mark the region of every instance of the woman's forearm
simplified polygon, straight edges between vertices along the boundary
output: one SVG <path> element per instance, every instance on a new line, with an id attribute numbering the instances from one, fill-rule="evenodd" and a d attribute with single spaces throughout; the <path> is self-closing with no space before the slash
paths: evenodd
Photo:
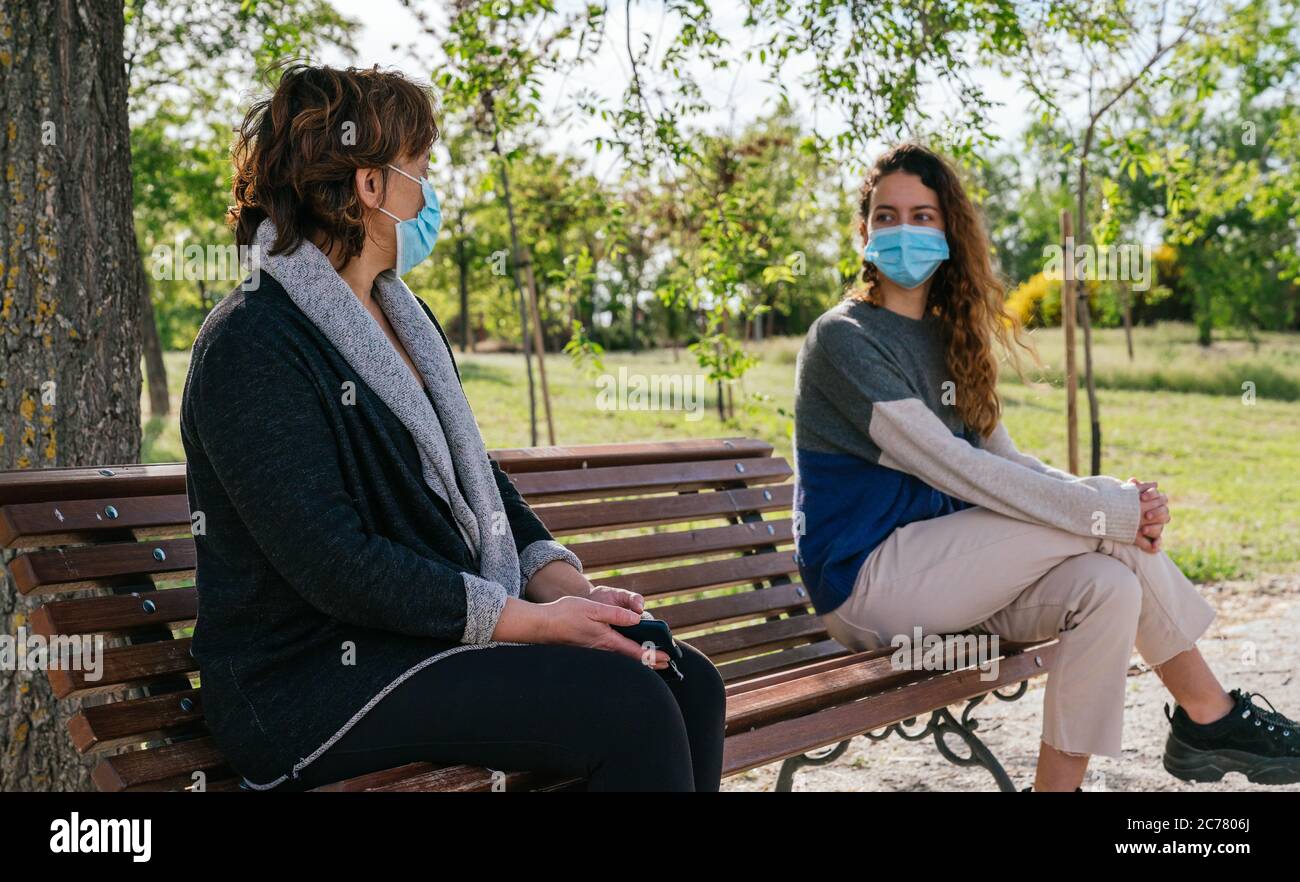
<path id="1" fill-rule="evenodd" d="M 564 596 L 587 596 L 593 587 L 590 581 L 569 563 L 563 560 L 555 560 L 538 569 L 526 584 L 524 594 L 528 599 L 538 603 L 546 603 Z"/>
<path id="2" fill-rule="evenodd" d="M 540 604 L 517 598 L 507 598 L 492 635 L 493 640 L 502 642 L 533 643 L 545 642 L 547 612 Z"/>
<path id="3" fill-rule="evenodd" d="M 994 431 L 983 443 L 983 448 L 989 452 L 1017 463 L 1038 472 L 1060 480 L 1074 480 L 1076 476 L 1066 471 L 1052 467 L 1033 456 L 1019 451 L 1010 436 L 1003 423 L 999 421 Z"/>
<path id="4" fill-rule="evenodd" d="M 1019 519 L 1054 526 L 1076 534 L 1103 536 L 1128 544 L 1135 543 L 1142 513 L 1137 487 L 1106 476 L 1060 480 L 980 449 L 955 436 L 920 399 L 910 398 L 874 405 L 868 432 L 882 452 L 880 464 L 918 477 L 941 492 Z"/>

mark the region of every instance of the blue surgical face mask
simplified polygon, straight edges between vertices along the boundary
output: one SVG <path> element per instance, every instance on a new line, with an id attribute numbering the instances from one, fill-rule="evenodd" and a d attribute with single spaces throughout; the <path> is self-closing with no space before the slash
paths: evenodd
<path id="1" fill-rule="evenodd" d="M 441 226 L 441 210 L 435 190 L 427 179 L 416 178 L 393 165 L 387 166 L 420 185 L 424 196 L 424 206 L 414 218 L 403 221 L 380 206 L 378 210 L 397 221 L 395 229 L 397 254 L 395 271 L 400 277 L 429 256 L 434 247 Z"/>
<path id="2" fill-rule="evenodd" d="M 950 255 L 945 233 L 935 228 L 903 224 L 873 229 L 864 250 L 864 257 L 876 266 L 879 271 L 904 289 L 913 289 L 923 284 Z"/>

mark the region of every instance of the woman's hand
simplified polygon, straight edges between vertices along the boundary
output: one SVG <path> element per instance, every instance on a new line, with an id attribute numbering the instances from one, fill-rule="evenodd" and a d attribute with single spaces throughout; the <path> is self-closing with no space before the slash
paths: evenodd
<path id="1" fill-rule="evenodd" d="M 556 559 L 537 570 L 525 588 L 526 598 L 543 604 L 568 596 L 586 598 L 599 603 L 629 610 L 640 615 L 645 607 L 643 595 L 621 588 L 594 585 L 583 575 L 566 561 Z"/>
<path id="2" fill-rule="evenodd" d="M 1161 551 L 1161 541 L 1164 524 L 1169 523 L 1171 519 L 1167 497 L 1158 491 L 1156 482 L 1142 482 L 1131 476 L 1128 482 L 1138 486 L 1140 495 L 1141 511 L 1140 524 L 1135 544 L 1143 550 L 1153 554 Z"/>
<path id="3" fill-rule="evenodd" d="M 668 655 L 656 649 L 652 654 L 631 640 L 613 631 L 610 625 L 632 625 L 638 622 L 645 607 L 643 595 L 625 589 L 594 585 L 568 562 L 556 560 L 540 568 L 526 586 L 527 601 L 510 599 L 502 617 L 507 620 L 503 628 L 499 623 L 495 639 L 521 642 L 558 643 L 611 650 L 634 657 L 657 669 L 667 668 Z M 513 637 L 501 633 L 519 635 Z"/>
<path id="4" fill-rule="evenodd" d="M 630 610 L 640 616 L 645 609 L 644 596 L 628 590 L 609 586 L 598 585 L 592 585 L 587 597 L 596 602 Z"/>
<path id="5" fill-rule="evenodd" d="M 657 669 L 667 668 L 668 656 L 664 651 L 655 650 L 652 655 L 639 644 L 613 630 L 612 625 L 627 626 L 640 622 L 640 613 L 620 604 L 603 602 L 588 598 L 567 596 L 540 606 L 546 612 L 538 642 L 570 645 L 614 651 L 642 661 Z M 621 589 L 604 588 L 605 591 L 616 592 Z M 639 598 L 630 592 L 624 594 Z"/>

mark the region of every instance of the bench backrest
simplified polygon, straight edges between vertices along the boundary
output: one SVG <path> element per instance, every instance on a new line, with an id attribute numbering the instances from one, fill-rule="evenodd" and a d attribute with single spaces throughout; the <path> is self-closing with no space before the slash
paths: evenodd
<path id="1" fill-rule="evenodd" d="M 108 640 L 101 679 L 91 682 L 81 670 L 50 670 L 50 681 L 59 699 L 104 695 L 103 703 L 83 707 L 69 723 L 77 750 L 105 754 L 91 776 L 100 790 L 177 789 L 189 786 L 194 770 L 205 772 L 208 790 L 237 787 L 237 781 L 204 727 L 201 690 L 188 635 L 199 610 L 194 577 L 195 555 L 181 463 L 15 472 L 0 472 L 0 547 L 18 549 L 8 567 L 20 594 L 53 596 L 31 617 L 30 630 L 44 636 L 101 635 Z M 676 633 L 709 656 L 730 684 L 845 654 L 811 612 L 793 557 L 791 468 L 765 441 L 728 439 L 492 450 L 492 454 L 554 535 L 578 553 L 591 580 L 640 592 Z"/>

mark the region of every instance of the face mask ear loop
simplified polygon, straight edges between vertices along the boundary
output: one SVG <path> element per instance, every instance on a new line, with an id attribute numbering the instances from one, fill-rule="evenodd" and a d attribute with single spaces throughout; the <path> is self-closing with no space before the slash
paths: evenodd
<path id="1" fill-rule="evenodd" d="M 421 179 L 415 177 L 405 172 L 402 169 L 390 164 L 386 166 L 416 183 L 422 186 Z"/>
<path id="2" fill-rule="evenodd" d="M 377 210 L 389 217 L 395 221 L 395 231 L 399 225 L 403 222 L 393 214 L 385 209 L 381 206 L 376 206 Z M 396 246 L 397 256 L 400 262 L 401 243 L 400 239 L 400 235 L 396 235 Z"/>
<path id="3" fill-rule="evenodd" d="M 419 185 L 423 188 L 423 183 L 418 179 L 391 164 L 387 164 L 386 167 L 406 177 Z M 404 221 L 385 209 L 381 206 L 376 206 L 377 210 L 385 214 L 399 224 Z"/>

